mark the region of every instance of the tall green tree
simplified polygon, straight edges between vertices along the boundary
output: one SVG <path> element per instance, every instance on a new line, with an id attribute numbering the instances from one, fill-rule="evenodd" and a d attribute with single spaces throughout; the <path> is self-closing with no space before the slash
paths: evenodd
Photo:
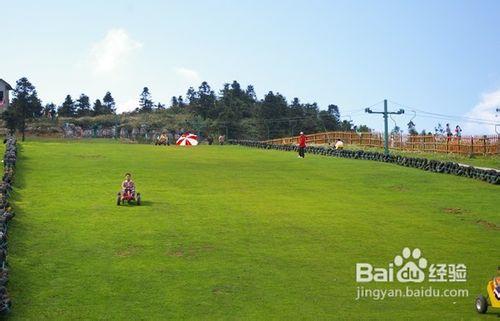
<path id="1" fill-rule="evenodd" d="M 353 131 L 353 124 L 351 120 L 344 120 L 340 123 L 340 127 L 339 130 L 342 131 Z"/>
<path id="2" fill-rule="evenodd" d="M 77 99 L 75 104 L 76 106 L 76 111 L 77 117 L 89 116 L 92 115 L 92 111 L 89 97 L 86 95 L 82 93 L 78 99 Z"/>
<path id="3" fill-rule="evenodd" d="M 16 110 L 12 108 L 8 108 L 2 113 L 1 117 L 6 127 L 9 131 L 10 134 L 14 134 L 19 127 L 21 122 L 21 118 Z"/>
<path id="4" fill-rule="evenodd" d="M 279 93 L 275 94 L 271 91 L 265 95 L 263 100 L 260 106 L 258 114 L 259 118 L 266 120 L 276 120 L 287 116 L 288 106 L 285 97 L 280 94 Z"/>
<path id="5" fill-rule="evenodd" d="M 258 108 L 257 115 L 258 119 L 261 121 L 265 128 L 264 138 L 269 139 L 285 136 L 289 134 L 290 123 L 288 117 L 288 105 L 285 97 L 278 93 L 274 94 L 271 90 L 264 97 Z"/>
<path id="6" fill-rule="evenodd" d="M 101 115 L 105 114 L 104 109 L 105 111 L 105 107 L 104 105 L 101 101 L 100 99 L 96 99 L 96 100 L 93 105 L 93 114 L 94 116 Z"/>
<path id="7" fill-rule="evenodd" d="M 302 118 L 306 115 L 304 115 L 304 110 L 303 106 L 300 102 L 299 98 L 295 97 L 292 101 L 289 107 L 289 117 L 295 119 Z"/>
<path id="8" fill-rule="evenodd" d="M 256 102 L 257 100 L 257 98 L 255 90 L 253 85 L 248 85 L 246 90 L 245 93 L 249 101 Z"/>
<path id="9" fill-rule="evenodd" d="M 75 104 L 71 96 L 67 95 L 64 102 L 63 102 L 61 106 L 58 110 L 58 116 L 63 117 L 75 117 L 76 115 L 76 109 Z"/>
<path id="10" fill-rule="evenodd" d="M 190 105 L 193 104 L 197 103 L 197 94 L 196 90 L 192 87 L 189 87 L 186 93 L 186 97 Z"/>
<path id="11" fill-rule="evenodd" d="M 108 90 L 105 95 L 103 99 L 103 107 L 102 114 L 115 114 L 116 112 L 116 106 L 115 101 L 110 92 Z"/>
<path id="12" fill-rule="evenodd" d="M 357 132 L 366 133 L 368 133 L 372 131 L 371 128 L 370 128 L 366 125 L 361 124 L 363 125 L 353 126 L 355 127 Z"/>
<path id="13" fill-rule="evenodd" d="M 23 77 L 16 82 L 16 88 L 15 88 L 12 102 L 8 112 L 3 115 L 3 117 L 10 131 L 20 130 L 22 134 L 22 142 L 25 138 L 26 122 L 40 116 L 43 108 L 41 102 L 37 95 L 37 92 L 34 85 L 25 77 Z"/>
<path id="14" fill-rule="evenodd" d="M 252 117 L 255 107 L 255 103 L 251 97 L 243 90 L 242 90 L 240 85 L 237 81 L 233 81 L 232 84 L 226 83 L 220 92 L 219 97 L 216 101 L 215 108 L 209 117 L 215 117 L 219 124 L 224 127 L 224 131 L 230 133 L 231 137 L 240 137 L 243 133 L 242 120 Z"/>
<path id="15" fill-rule="evenodd" d="M 178 105 L 181 109 L 182 108 L 186 107 L 186 103 L 182 95 L 180 95 L 177 99 L 178 103 Z"/>
<path id="16" fill-rule="evenodd" d="M 188 94 L 192 94 L 192 98 L 190 98 L 190 110 L 197 115 L 201 116 L 204 120 L 208 117 L 212 117 L 217 116 L 215 104 L 217 99 L 214 92 L 205 80 L 199 87 L 197 92 L 194 94 L 188 91 Z M 195 101 L 191 102 L 191 99 Z"/>
<path id="17" fill-rule="evenodd" d="M 323 126 L 326 131 L 335 131 L 339 129 L 340 125 L 340 115 L 339 110 L 337 105 L 332 104 L 328 106 L 327 110 L 325 110 L 319 111 L 319 118 L 321 121 Z"/>
<path id="18" fill-rule="evenodd" d="M 340 121 L 340 112 L 338 106 L 333 104 L 329 104 L 327 110 L 328 114 L 335 118 L 337 122 Z"/>
<path id="19" fill-rule="evenodd" d="M 173 96 L 171 100 L 171 105 L 169 109 L 172 113 L 179 114 L 185 111 L 184 109 L 186 106 L 186 105 L 182 96 L 181 94 L 180 96 L 176 97 L 177 96 Z"/>
<path id="20" fill-rule="evenodd" d="M 151 94 L 148 87 L 144 87 L 142 93 L 140 94 L 139 105 L 139 111 L 142 112 L 151 112 L 153 109 L 154 104 L 153 103 L 152 99 Z"/>
<path id="21" fill-rule="evenodd" d="M 319 118 L 319 108 L 316 102 L 312 103 L 308 103 L 304 104 L 304 115 L 303 126 L 302 130 L 305 132 L 312 133 L 325 130 Z"/>

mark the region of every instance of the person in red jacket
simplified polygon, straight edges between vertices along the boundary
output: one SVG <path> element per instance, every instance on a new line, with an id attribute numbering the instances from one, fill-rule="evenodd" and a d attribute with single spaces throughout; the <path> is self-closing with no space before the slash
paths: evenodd
<path id="1" fill-rule="evenodd" d="M 306 137 L 303 132 L 300 132 L 300 135 L 298 140 L 299 150 L 299 158 L 304 158 L 305 156 L 306 141 Z"/>

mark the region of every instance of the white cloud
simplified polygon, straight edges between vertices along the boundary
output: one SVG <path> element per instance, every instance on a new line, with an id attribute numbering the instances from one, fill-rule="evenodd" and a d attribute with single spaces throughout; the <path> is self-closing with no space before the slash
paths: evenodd
<path id="1" fill-rule="evenodd" d="M 127 112 L 135 110 L 135 108 L 137 108 L 139 104 L 139 103 L 138 99 L 130 99 L 125 101 L 117 103 L 117 113 Z"/>
<path id="2" fill-rule="evenodd" d="M 110 29 L 103 39 L 93 45 L 90 51 L 90 62 L 92 69 L 95 73 L 108 73 L 116 70 L 127 63 L 133 52 L 142 47 L 141 43 L 136 41 L 130 37 L 124 29 L 117 28 L 119 29 Z"/>
<path id="3" fill-rule="evenodd" d="M 500 113 L 496 113 L 496 109 L 500 107 L 500 89 L 492 92 L 482 94 L 480 102 L 473 107 L 470 111 L 465 114 L 465 116 L 470 118 L 479 119 L 487 122 L 500 124 Z M 488 124 L 483 124 L 467 123 L 464 127 L 464 132 L 472 134 L 495 134 L 495 126 Z M 500 131 L 500 126 L 496 128 Z"/>
<path id="4" fill-rule="evenodd" d="M 194 70 L 186 68 L 175 68 L 175 71 L 178 76 L 182 77 L 182 78 L 187 84 L 192 86 L 199 85 L 201 82 L 201 78 L 198 72 Z"/>

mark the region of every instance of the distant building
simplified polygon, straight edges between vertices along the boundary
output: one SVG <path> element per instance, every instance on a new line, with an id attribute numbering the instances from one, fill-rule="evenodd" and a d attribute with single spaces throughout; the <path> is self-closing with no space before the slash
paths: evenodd
<path id="1" fill-rule="evenodd" d="M 10 103 L 9 96 L 9 91 L 14 89 L 7 83 L 7 82 L 2 79 L 0 79 L 0 112 L 8 108 Z"/>

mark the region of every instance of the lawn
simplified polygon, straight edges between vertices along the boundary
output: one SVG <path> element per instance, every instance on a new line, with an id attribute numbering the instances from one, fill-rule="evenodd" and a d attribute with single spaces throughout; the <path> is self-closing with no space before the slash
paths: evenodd
<path id="1" fill-rule="evenodd" d="M 9 228 L 9 261 L 11 272 L 9 290 L 13 300 L 12 320 L 262 320 L 403 319 L 426 320 L 497 320 L 496 315 L 479 316 L 473 309 L 474 296 L 482 292 L 498 266 L 498 243 L 500 239 L 499 187 L 475 180 L 377 162 L 307 155 L 306 159 L 298 159 L 294 153 L 231 146 L 165 147 L 119 143 L 104 140 L 78 141 L 27 141 L 21 145 L 13 201 L 17 213 Z M 440 289 L 466 288 L 470 297 L 356 299 L 355 264 L 367 261 L 376 266 L 387 266 L 405 246 L 421 249 L 428 262 L 463 263 L 467 265 L 467 283 L 431 284 Z M 116 206 L 115 199 L 124 173 L 131 171 L 144 200 L 141 206 Z M 398 283 L 380 286 L 403 287 Z M 379 286 L 370 282 L 365 288 Z"/>

